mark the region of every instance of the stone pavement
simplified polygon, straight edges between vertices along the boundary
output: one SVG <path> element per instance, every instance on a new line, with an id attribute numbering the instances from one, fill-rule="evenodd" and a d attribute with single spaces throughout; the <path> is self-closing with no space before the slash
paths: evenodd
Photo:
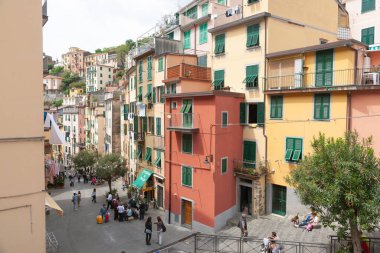
<path id="1" fill-rule="evenodd" d="M 129 222 L 119 222 L 113 220 L 113 210 L 111 210 L 111 222 L 103 224 L 96 224 L 96 217 L 102 205 L 105 201 L 104 194 L 108 190 L 108 185 L 97 186 L 97 199 L 98 203 L 92 204 L 90 196 L 93 188 L 90 184 L 86 185 L 76 182 L 74 187 L 70 188 L 67 184 L 64 189 L 55 189 L 50 191 L 53 197 L 64 211 L 64 216 L 59 218 L 53 210 L 46 218 L 46 226 L 47 232 L 53 232 L 59 243 L 59 253 L 84 253 L 88 252 L 95 253 L 120 253 L 123 249 L 128 253 L 136 253 L 145 252 L 151 249 L 157 248 L 155 228 L 152 237 L 151 246 L 145 246 L 144 221 L 133 220 Z M 189 235 L 191 231 L 185 228 L 164 224 L 168 227 L 163 238 L 164 245 Z M 82 194 L 81 206 L 78 211 L 73 211 L 71 200 L 72 192 L 80 190 Z M 149 209 L 145 217 L 152 216 L 153 221 L 158 215 L 164 218 L 164 212 L 153 209 Z M 112 186 L 118 189 L 122 200 L 126 200 L 126 192 L 121 191 L 121 182 L 117 182 Z"/>

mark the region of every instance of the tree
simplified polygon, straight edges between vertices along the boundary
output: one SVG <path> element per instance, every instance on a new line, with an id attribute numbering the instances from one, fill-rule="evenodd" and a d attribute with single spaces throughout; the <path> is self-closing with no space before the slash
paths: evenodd
<path id="1" fill-rule="evenodd" d="M 62 66 L 59 66 L 55 67 L 49 70 L 49 73 L 52 75 L 58 76 L 63 73 L 64 69 L 64 67 Z"/>
<path id="2" fill-rule="evenodd" d="M 77 73 L 74 73 L 67 71 L 63 73 L 62 78 L 63 78 L 62 83 L 61 90 L 66 93 L 68 92 L 69 88 L 69 86 L 71 83 L 80 81 L 81 79 Z"/>
<path id="3" fill-rule="evenodd" d="M 318 138 L 314 138 L 311 144 L 314 152 L 303 160 L 296 169 L 292 170 L 286 180 L 289 184 L 295 188 L 298 195 L 304 204 L 313 206 L 316 211 L 320 213 L 322 225 L 336 229 L 340 238 L 347 236 L 349 231 L 353 242 L 354 253 L 361 253 L 360 240 L 360 231 L 373 231 L 380 222 L 380 176 L 379 159 L 374 156 L 374 151 L 371 147 L 371 138 L 367 138 L 360 141 L 357 132 L 347 132 L 343 138 L 327 138 L 321 133 Z"/>
<path id="4" fill-rule="evenodd" d="M 120 64 L 124 67 L 125 61 L 125 57 L 129 52 L 135 45 L 134 41 L 130 39 L 126 40 L 125 44 L 122 44 L 116 47 L 115 50 L 117 55 L 117 59 Z"/>
<path id="5" fill-rule="evenodd" d="M 74 155 L 73 161 L 75 168 L 78 169 L 84 168 L 86 171 L 91 170 L 97 161 L 98 159 L 98 157 L 96 153 L 91 151 L 85 150 L 81 150 L 75 157 Z"/>
<path id="6" fill-rule="evenodd" d="M 60 100 L 54 100 L 52 103 L 53 106 L 57 108 L 60 106 L 62 106 L 63 103 L 63 99 L 58 99 Z"/>
<path id="7" fill-rule="evenodd" d="M 69 84 L 69 87 L 70 89 L 75 88 L 81 88 L 85 89 L 85 85 L 86 86 L 84 82 L 80 81 L 75 81 L 77 82 L 73 82 Z"/>
<path id="8" fill-rule="evenodd" d="M 106 181 L 108 182 L 108 184 L 110 192 L 112 191 L 111 185 L 112 181 L 113 181 L 122 176 L 124 176 L 126 171 L 125 166 L 125 161 L 123 157 L 119 154 L 111 153 L 113 154 L 107 154 L 100 158 L 97 164 L 96 165 L 96 173 L 97 177 L 101 178 Z"/>
<path id="9" fill-rule="evenodd" d="M 99 47 L 99 49 L 97 49 L 96 48 L 95 53 L 102 53 L 102 51 Z"/>

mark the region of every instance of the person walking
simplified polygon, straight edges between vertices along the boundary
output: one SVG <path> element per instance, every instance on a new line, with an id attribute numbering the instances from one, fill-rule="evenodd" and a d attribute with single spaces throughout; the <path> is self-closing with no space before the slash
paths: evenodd
<path id="1" fill-rule="evenodd" d="M 76 211 L 78 206 L 78 198 L 77 193 L 73 193 L 72 201 L 73 205 L 73 210 Z"/>
<path id="2" fill-rule="evenodd" d="M 160 216 L 157 217 L 157 222 L 153 223 L 157 225 L 157 243 L 160 245 L 162 245 L 163 229 L 163 222 Z"/>
<path id="3" fill-rule="evenodd" d="M 83 175 L 83 180 L 84 184 L 87 184 L 88 180 L 87 182 L 87 175 L 85 172 Z"/>
<path id="4" fill-rule="evenodd" d="M 124 217 L 125 213 L 125 209 L 123 205 L 120 203 L 119 203 L 116 210 L 117 210 L 118 214 L 118 216 L 119 222 L 123 222 L 125 220 Z"/>
<path id="5" fill-rule="evenodd" d="M 144 220 L 145 210 L 145 204 L 143 203 L 142 202 L 139 206 L 139 220 Z"/>
<path id="6" fill-rule="evenodd" d="M 81 197 L 81 193 L 79 190 L 77 195 L 78 201 L 78 207 L 80 207 Z"/>
<path id="7" fill-rule="evenodd" d="M 151 245 L 150 240 L 151 242 L 152 228 L 152 223 L 150 215 L 147 219 L 147 221 L 145 223 L 145 231 L 144 231 L 146 235 L 146 245 Z"/>
<path id="8" fill-rule="evenodd" d="M 117 220 L 118 218 L 118 207 L 119 205 L 118 201 L 114 199 L 113 201 L 114 211 L 114 220 Z"/>
<path id="9" fill-rule="evenodd" d="M 77 175 L 78 183 L 80 183 L 81 175 L 79 172 Z"/>
<path id="10" fill-rule="evenodd" d="M 107 198 L 107 210 L 108 210 L 110 206 L 112 209 L 112 201 L 113 197 L 110 191 Z"/>
<path id="11" fill-rule="evenodd" d="M 247 217 L 248 209 L 249 208 L 245 207 L 242 213 L 239 223 L 239 227 L 241 231 L 241 237 L 246 237 L 248 236 L 247 223 Z"/>
<path id="12" fill-rule="evenodd" d="M 103 219 L 103 221 L 105 221 L 105 217 L 108 209 L 107 209 L 105 204 L 103 204 L 99 212 L 99 215 L 101 215 Z"/>
<path id="13" fill-rule="evenodd" d="M 96 188 L 94 188 L 92 194 L 91 195 L 93 204 L 94 203 L 96 203 Z"/>

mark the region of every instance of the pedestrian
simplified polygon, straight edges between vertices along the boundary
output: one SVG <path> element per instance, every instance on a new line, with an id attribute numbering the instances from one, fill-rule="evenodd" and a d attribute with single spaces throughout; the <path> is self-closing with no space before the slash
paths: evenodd
<path id="1" fill-rule="evenodd" d="M 117 220 L 118 218 L 118 207 L 119 205 L 118 200 L 114 199 L 113 201 L 114 211 L 114 220 Z"/>
<path id="2" fill-rule="evenodd" d="M 112 209 L 112 200 L 113 198 L 111 192 L 109 192 L 107 199 L 107 210 L 108 210 L 110 206 Z"/>
<path id="3" fill-rule="evenodd" d="M 242 213 L 239 223 L 239 227 L 241 231 L 241 237 L 246 237 L 248 236 L 247 223 L 247 217 L 248 209 L 249 208 L 245 207 Z"/>
<path id="4" fill-rule="evenodd" d="M 151 245 L 150 240 L 151 242 L 152 228 L 152 223 L 150 215 L 147 219 L 146 223 L 145 224 L 145 231 L 144 231 L 146 235 L 146 245 Z"/>
<path id="5" fill-rule="evenodd" d="M 83 179 L 85 185 L 87 182 L 87 174 L 85 173 L 83 175 Z"/>
<path id="6" fill-rule="evenodd" d="M 91 195 L 93 204 L 94 203 L 96 203 L 96 188 L 94 188 L 92 194 Z"/>
<path id="7" fill-rule="evenodd" d="M 81 176 L 82 175 L 78 173 L 77 175 L 78 181 L 79 184 L 80 182 Z"/>
<path id="8" fill-rule="evenodd" d="M 139 205 L 139 220 L 144 220 L 145 208 L 145 204 L 143 203 Z"/>
<path id="9" fill-rule="evenodd" d="M 125 209 L 124 207 L 120 202 L 117 207 L 117 209 L 115 209 L 115 214 L 117 210 L 118 214 L 118 218 L 120 222 L 124 221 L 125 220 L 124 217 Z"/>
<path id="10" fill-rule="evenodd" d="M 81 193 L 79 190 L 77 195 L 78 199 L 78 207 L 80 207 L 81 197 Z"/>
<path id="11" fill-rule="evenodd" d="M 73 205 L 73 210 L 76 211 L 77 209 L 78 202 L 78 198 L 77 193 L 73 193 L 72 201 Z"/>
<path id="12" fill-rule="evenodd" d="M 104 222 L 105 220 L 105 216 L 107 212 L 107 209 L 105 204 L 103 204 L 100 210 L 99 215 L 101 215 L 103 219 Z"/>
<path id="13" fill-rule="evenodd" d="M 162 241 L 163 227 L 163 222 L 160 216 L 157 217 L 157 222 L 153 223 L 157 225 L 157 243 L 160 245 L 162 245 Z"/>

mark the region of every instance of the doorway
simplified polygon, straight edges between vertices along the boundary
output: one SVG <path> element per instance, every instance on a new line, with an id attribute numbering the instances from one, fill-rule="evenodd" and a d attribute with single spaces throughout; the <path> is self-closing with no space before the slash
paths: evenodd
<path id="1" fill-rule="evenodd" d="M 163 208 L 163 187 L 159 185 L 157 185 L 157 203 L 158 207 Z"/>
<path id="2" fill-rule="evenodd" d="M 252 215 L 252 188 L 247 186 L 240 185 L 240 212 L 242 212 L 246 206 L 247 208 L 248 206 L 248 214 L 251 215 Z"/>
<path id="3" fill-rule="evenodd" d="M 192 226 L 192 202 L 186 200 L 182 200 L 182 225 L 190 227 Z"/>
<path id="4" fill-rule="evenodd" d="M 272 213 L 284 216 L 286 213 L 286 187 L 278 185 L 272 185 Z"/>

